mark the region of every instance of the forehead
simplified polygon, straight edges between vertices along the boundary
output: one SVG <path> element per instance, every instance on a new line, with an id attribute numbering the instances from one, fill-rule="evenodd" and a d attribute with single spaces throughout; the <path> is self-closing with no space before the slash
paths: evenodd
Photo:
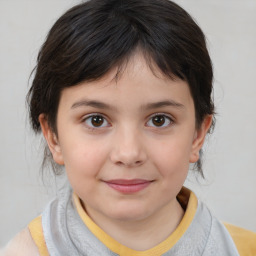
<path id="1" fill-rule="evenodd" d="M 190 93 L 189 87 L 187 82 L 176 77 L 171 78 L 165 75 L 153 64 L 149 65 L 145 59 L 141 54 L 136 54 L 131 57 L 127 63 L 119 68 L 114 68 L 109 72 L 99 79 L 95 81 L 83 82 L 78 85 L 66 88 L 62 91 L 60 105 L 65 102 L 65 105 L 69 105 L 69 107 L 73 105 L 75 101 L 86 99 L 96 100 L 108 103 L 120 105 L 133 106 L 145 105 L 149 102 L 153 102 L 167 100 L 172 100 L 187 105 L 193 105 L 193 100 Z"/>

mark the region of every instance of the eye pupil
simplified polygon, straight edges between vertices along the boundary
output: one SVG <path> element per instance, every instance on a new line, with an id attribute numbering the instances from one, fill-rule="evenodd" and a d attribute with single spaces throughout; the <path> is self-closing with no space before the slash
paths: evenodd
<path id="1" fill-rule="evenodd" d="M 93 116 L 91 120 L 93 126 L 98 127 L 102 125 L 104 121 L 104 118 L 101 116 Z"/>
<path id="2" fill-rule="evenodd" d="M 165 117 L 163 116 L 157 115 L 159 116 L 154 116 L 152 121 L 155 126 L 162 126 L 165 122 Z"/>

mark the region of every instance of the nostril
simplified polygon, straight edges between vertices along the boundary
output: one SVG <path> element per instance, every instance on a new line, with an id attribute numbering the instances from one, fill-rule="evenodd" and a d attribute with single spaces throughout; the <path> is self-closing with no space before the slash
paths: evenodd
<path id="1" fill-rule="evenodd" d="M 123 165 L 123 162 L 119 161 L 115 163 L 120 166 L 121 165 Z"/>
<path id="2" fill-rule="evenodd" d="M 124 144 L 122 148 L 115 148 L 111 151 L 110 156 L 110 158 L 111 162 L 118 166 L 122 166 L 133 167 L 143 165 L 143 164 L 146 160 L 146 153 L 141 149 L 135 148 L 133 143 L 133 146 L 124 146 Z"/>
<path id="3" fill-rule="evenodd" d="M 123 165 L 132 167 L 135 166 L 136 166 L 140 165 L 144 162 L 142 161 L 138 160 L 140 161 L 131 162 L 127 162 L 117 161 L 115 164 L 119 166 L 123 166 Z"/>

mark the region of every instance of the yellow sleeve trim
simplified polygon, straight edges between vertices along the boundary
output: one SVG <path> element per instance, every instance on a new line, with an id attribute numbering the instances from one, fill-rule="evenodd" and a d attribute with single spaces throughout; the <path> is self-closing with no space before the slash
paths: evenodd
<path id="1" fill-rule="evenodd" d="M 137 251 L 129 248 L 119 243 L 106 233 L 98 226 L 93 221 L 87 214 L 84 210 L 81 204 L 79 197 L 75 194 L 73 194 L 73 200 L 78 213 L 85 224 L 96 237 L 112 251 L 117 254 L 123 256 L 152 256 L 161 255 L 165 253 L 173 247 L 179 240 L 186 231 L 193 219 L 197 209 L 197 199 L 194 193 L 183 187 L 182 193 L 187 195 L 188 201 L 187 209 L 180 223 L 176 229 L 168 238 L 158 245 L 149 250 L 143 251 Z M 184 199 L 186 196 L 184 195 Z"/>
<path id="2" fill-rule="evenodd" d="M 42 218 L 43 217 L 39 216 L 38 217 L 31 221 L 28 227 L 31 235 L 39 251 L 40 256 L 50 256 L 47 249 L 43 233 L 42 222 Z"/>
<path id="3" fill-rule="evenodd" d="M 230 224 L 224 223 L 225 226 L 229 232 L 235 244 L 240 255 L 241 256 L 255 256 L 256 254 L 256 233 Z"/>

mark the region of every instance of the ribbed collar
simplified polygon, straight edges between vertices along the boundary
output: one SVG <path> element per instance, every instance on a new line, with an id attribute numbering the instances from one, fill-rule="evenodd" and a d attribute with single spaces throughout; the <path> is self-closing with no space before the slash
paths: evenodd
<path id="1" fill-rule="evenodd" d="M 162 242 L 156 246 L 148 250 L 142 251 L 137 251 L 129 248 L 121 244 L 114 239 L 102 230 L 87 214 L 83 208 L 81 202 L 79 198 L 76 194 L 73 194 L 73 199 L 78 213 L 80 217 L 84 223 L 93 234 L 108 248 L 115 253 L 119 255 L 140 256 L 150 256 L 161 255 L 165 253 L 171 249 L 180 239 L 184 234 L 190 225 L 195 215 L 197 208 L 198 202 L 196 197 L 194 193 L 185 187 L 184 186 L 178 195 L 177 198 L 183 209 L 185 209 L 185 213 L 179 225 L 169 237 Z"/>

